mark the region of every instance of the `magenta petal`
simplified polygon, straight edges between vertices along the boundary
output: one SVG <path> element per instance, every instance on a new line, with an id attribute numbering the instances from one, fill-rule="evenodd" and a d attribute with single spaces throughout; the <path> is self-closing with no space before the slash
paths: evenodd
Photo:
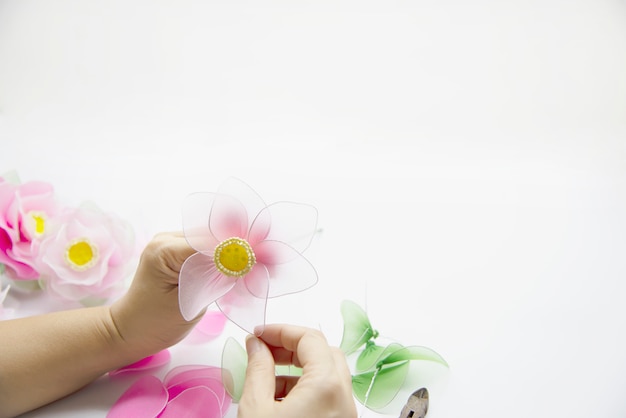
<path id="1" fill-rule="evenodd" d="M 107 418 L 126 418 L 130 417 L 141 418 L 153 418 L 158 416 L 166 406 L 168 399 L 167 391 L 159 379 L 154 376 L 150 375 L 138 380 L 126 390 L 113 406 L 107 415 Z"/>
<path id="2" fill-rule="evenodd" d="M 166 364 L 170 361 L 171 357 L 169 350 L 165 349 L 151 356 L 149 356 L 136 362 L 116 370 L 109 372 L 109 376 L 114 376 L 126 373 L 133 372 L 148 370 L 152 369 L 157 368 Z"/>
<path id="3" fill-rule="evenodd" d="M 248 288 L 245 278 L 239 280 L 231 290 L 216 302 L 218 306 L 231 321 L 247 332 L 261 334 L 265 323 L 265 318 L 267 299 L 267 294 L 269 287 L 269 280 L 260 280 L 254 283 L 254 289 L 256 294 L 265 296 L 257 297 Z"/>
<path id="4" fill-rule="evenodd" d="M 223 416 L 221 407 L 217 395 L 209 389 L 205 387 L 200 386 L 192 388 L 186 390 L 169 402 L 159 418 L 220 418 Z"/>
<path id="5" fill-rule="evenodd" d="M 195 328 L 199 332 L 210 338 L 214 338 L 220 335 L 224 328 L 227 319 L 224 314 L 220 311 L 207 311 Z"/>
<path id="6" fill-rule="evenodd" d="M 250 229 L 250 241 L 255 240 L 262 236 L 265 229 L 271 224 L 263 239 L 268 240 L 275 240 L 284 242 L 296 250 L 301 253 L 308 248 L 317 230 L 317 223 L 318 213 L 316 208 L 310 205 L 291 202 L 277 202 L 267 206 L 261 211 L 253 223 Z"/>
<path id="7" fill-rule="evenodd" d="M 212 233 L 209 227 L 209 220 L 212 207 L 217 195 L 213 193 L 195 193 L 186 197 L 183 203 L 183 229 L 185 237 L 191 247 L 200 252 L 212 252 L 220 242 Z"/>
<path id="8" fill-rule="evenodd" d="M 299 292 L 308 289 L 317 283 L 318 277 L 316 270 L 310 262 L 297 251 L 281 241 L 264 241 L 255 246 L 255 253 L 258 261 L 265 264 L 268 270 L 270 279 L 270 286 L 268 296 L 270 298 Z"/>
<path id="9" fill-rule="evenodd" d="M 179 303 L 182 316 L 188 321 L 193 319 L 206 307 L 225 294 L 236 284 L 233 278 L 222 275 L 215 266 L 211 257 L 201 253 L 196 253 L 191 256 L 183 263 L 179 277 Z"/>

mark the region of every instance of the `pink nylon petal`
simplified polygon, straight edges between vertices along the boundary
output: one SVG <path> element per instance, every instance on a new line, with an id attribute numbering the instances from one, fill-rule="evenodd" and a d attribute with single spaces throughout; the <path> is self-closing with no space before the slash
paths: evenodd
<path id="1" fill-rule="evenodd" d="M 247 211 L 240 201 L 233 197 L 228 195 L 218 194 L 215 199 L 212 206 L 209 218 L 209 227 L 213 236 L 220 242 L 229 238 L 234 237 L 245 238 L 248 228 L 248 216 Z"/>
<path id="2" fill-rule="evenodd" d="M 178 396 L 170 401 L 159 418 L 219 418 L 223 417 L 223 412 L 216 394 L 206 387 L 199 386 L 185 390 Z"/>
<path id="3" fill-rule="evenodd" d="M 297 251 L 281 241 L 268 241 L 260 242 L 255 248 L 255 252 L 258 261 L 264 263 L 268 270 L 270 279 L 270 284 L 268 296 L 271 298 L 303 291 L 315 285 L 318 280 L 317 272 L 311 263 Z"/>
<path id="4" fill-rule="evenodd" d="M 154 369 L 162 366 L 166 364 L 170 361 L 171 357 L 169 350 L 165 349 L 151 356 L 149 356 L 136 362 L 116 370 L 109 372 L 109 376 L 117 376 L 123 374 L 142 371 Z"/>
<path id="5" fill-rule="evenodd" d="M 185 319 L 189 321 L 196 317 L 203 309 L 225 294 L 236 284 L 233 278 L 222 275 L 217 269 L 214 264 L 212 258 L 201 253 L 196 253 L 191 256 L 183 263 L 179 277 L 179 302 L 181 313 Z"/>
<path id="6" fill-rule="evenodd" d="M 182 365 L 174 368 L 168 372 L 163 381 L 166 388 L 179 384 L 189 379 L 194 379 L 200 377 L 220 380 L 221 372 L 218 367 L 201 365 Z"/>
<path id="7" fill-rule="evenodd" d="M 277 202 L 269 205 L 259 213 L 251 227 L 249 234 L 252 240 L 263 235 L 263 231 L 267 228 L 267 224 L 271 222 L 271 226 L 263 239 L 281 241 L 286 243 L 297 251 L 301 253 L 308 248 L 317 229 L 317 223 L 318 213 L 316 208 L 310 205 L 291 202 Z"/>
<path id="8" fill-rule="evenodd" d="M 230 177 L 223 182 L 218 191 L 223 194 L 231 196 L 237 199 L 246 209 L 248 217 L 247 224 L 249 227 L 257 214 L 267 205 L 256 191 L 243 181 L 234 177 Z M 246 237 L 242 236 L 240 237 L 244 238 Z"/>
<path id="9" fill-rule="evenodd" d="M 247 332 L 259 335 L 262 333 L 265 323 L 266 306 L 269 287 L 269 280 L 260 280 L 254 283 L 254 287 L 255 293 L 265 296 L 258 297 L 251 293 L 244 279 L 238 279 L 235 286 L 226 294 L 216 301 L 217 305 L 231 321 Z"/>
<path id="10" fill-rule="evenodd" d="M 220 311 L 207 311 L 203 317 L 194 329 L 200 333 L 211 339 L 216 337 L 220 335 L 224 328 L 227 319 L 224 314 Z"/>
<path id="11" fill-rule="evenodd" d="M 245 281 L 246 287 L 251 294 L 258 298 L 267 298 L 268 290 L 267 284 L 269 279 L 269 273 L 267 267 L 262 263 L 257 263 L 250 272 L 244 277 L 240 279 Z M 270 284 L 271 287 L 271 281 Z"/>
<path id="12" fill-rule="evenodd" d="M 143 377 L 135 382 L 116 402 L 106 416 L 108 418 L 155 418 L 162 412 L 166 405 L 168 400 L 167 391 L 159 379 L 151 375 Z"/>
<path id="13" fill-rule="evenodd" d="M 200 252 L 205 252 L 212 253 L 214 249 L 220 242 L 212 233 L 209 226 L 209 219 L 212 207 L 217 195 L 214 193 L 193 193 L 185 198 L 183 205 L 183 229 L 185 237 L 191 247 Z"/>

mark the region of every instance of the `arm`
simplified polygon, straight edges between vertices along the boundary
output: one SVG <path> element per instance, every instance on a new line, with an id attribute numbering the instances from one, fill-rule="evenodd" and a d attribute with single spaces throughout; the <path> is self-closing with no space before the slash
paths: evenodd
<path id="1" fill-rule="evenodd" d="M 124 366 L 177 343 L 190 331 L 197 321 L 186 322 L 179 313 L 177 290 L 180 267 L 184 261 L 193 251 L 180 234 L 159 234 L 151 241 L 144 251 L 133 282 L 128 292 L 112 306 L 80 309 L 0 322 L 0 418 L 9 417 L 34 409 L 76 391 L 108 371 Z"/>

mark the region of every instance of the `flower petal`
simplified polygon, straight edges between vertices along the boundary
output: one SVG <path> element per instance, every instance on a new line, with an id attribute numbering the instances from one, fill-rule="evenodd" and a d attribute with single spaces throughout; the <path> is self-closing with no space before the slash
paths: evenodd
<path id="1" fill-rule="evenodd" d="M 253 288 L 256 294 L 265 295 L 264 297 L 258 297 L 250 291 L 245 279 L 239 279 L 233 288 L 216 302 L 218 306 L 231 321 L 247 332 L 261 334 L 265 323 L 265 317 L 267 300 L 267 296 L 269 288 L 269 279 L 255 281 Z"/>
<path id="2" fill-rule="evenodd" d="M 270 298 L 288 294 L 296 293 L 307 289 L 316 284 L 318 280 L 318 276 L 316 271 L 312 264 L 297 251 L 281 241 L 271 241 L 267 240 L 260 243 L 254 248 L 258 263 L 262 263 L 267 267 L 270 278 L 270 286 L 268 296 Z"/>
<path id="3" fill-rule="evenodd" d="M 184 234 L 190 246 L 197 251 L 204 252 L 211 252 L 220 241 L 212 234 L 209 225 L 209 220 L 213 204 L 217 195 L 214 193 L 193 193 L 185 198 L 183 204 L 183 228 Z"/>
<path id="4" fill-rule="evenodd" d="M 123 367 L 119 369 L 109 372 L 109 376 L 117 376 L 122 374 L 136 372 L 140 371 L 149 370 L 160 367 L 166 364 L 170 361 L 171 357 L 169 350 L 165 349 L 153 355 L 147 357 L 129 365 Z"/>
<path id="5" fill-rule="evenodd" d="M 266 205 L 266 204 L 257 192 L 245 182 L 235 177 L 230 177 L 222 183 L 218 190 L 219 193 L 231 196 L 235 198 L 246 208 L 248 216 L 247 223 L 248 227 L 252 222 L 257 215 Z"/>
<path id="6" fill-rule="evenodd" d="M 227 319 L 224 314 L 220 311 L 207 311 L 199 323 L 195 326 L 194 330 L 195 330 L 210 338 L 215 338 L 221 334 L 224 328 Z"/>
<path id="7" fill-rule="evenodd" d="M 113 406 L 107 415 L 107 418 L 126 418 L 130 417 L 145 418 L 152 418 L 157 417 L 166 406 L 168 398 L 167 391 L 159 379 L 151 375 L 142 377 L 138 380 L 126 390 Z"/>
<path id="8" fill-rule="evenodd" d="M 232 196 L 222 194 L 218 194 L 215 198 L 211 210 L 209 218 L 209 227 L 213 236 L 220 242 L 229 238 L 234 237 L 245 238 L 248 228 L 249 223 L 247 210 L 241 202 Z"/>
<path id="9" fill-rule="evenodd" d="M 214 265 L 212 257 L 206 255 L 202 253 L 195 253 L 186 260 L 182 265 L 179 279 L 179 303 L 182 316 L 188 321 L 194 318 L 206 307 L 229 291 L 235 284 L 235 280 L 220 273 Z"/>
<path id="10" fill-rule="evenodd" d="M 317 209 L 313 206 L 305 204 L 290 202 L 277 202 L 267 206 L 261 211 L 253 222 L 248 235 L 249 241 L 253 247 L 261 240 L 276 240 L 284 242 L 288 244 L 299 252 L 303 252 L 308 248 L 317 229 L 317 222 L 318 214 Z"/>
<path id="11" fill-rule="evenodd" d="M 176 418 L 223 417 L 223 412 L 216 394 L 208 388 L 202 386 L 198 386 L 186 390 L 169 402 L 159 418 Z"/>

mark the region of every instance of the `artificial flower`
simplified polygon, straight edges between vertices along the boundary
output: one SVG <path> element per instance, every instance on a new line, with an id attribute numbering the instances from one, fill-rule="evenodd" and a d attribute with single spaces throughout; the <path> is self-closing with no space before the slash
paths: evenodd
<path id="1" fill-rule="evenodd" d="M 43 236 L 48 228 L 49 220 L 56 215 L 58 208 L 52 185 L 46 182 L 34 181 L 21 184 L 0 177 L 0 263 L 5 264 L 5 274 L 13 280 L 33 280 L 38 279 L 40 275 L 36 267 L 36 259 L 37 253 L 33 248 L 33 242 Z"/>
<path id="2" fill-rule="evenodd" d="M 171 354 L 169 350 L 165 349 L 156 353 L 155 354 L 144 358 L 136 362 L 115 370 L 111 371 L 108 373 L 111 377 L 139 372 L 142 372 L 156 369 L 165 365 L 171 360 Z"/>
<path id="3" fill-rule="evenodd" d="M 248 332 L 262 333 L 265 322 L 265 311 L 268 298 L 301 291 L 313 286 L 317 281 L 317 274 L 313 266 L 301 254 L 310 244 L 316 230 L 317 211 L 313 206 L 290 202 L 279 202 L 266 205 L 259 195 L 246 184 L 239 180 L 232 178 L 225 182 L 217 193 L 196 193 L 187 197 L 184 204 L 183 221 L 184 234 L 188 242 L 197 252 L 189 257 L 182 266 L 179 281 L 179 299 L 182 316 L 187 320 L 193 319 L 207 306 L 214 302 L 230 320 Z"/>
<path id="4" fill-rule="evenodd" d="M 220 310 L 207 310 L 206 312 L 200 320 L 194 327 L 185 341 L 192 343 L 205 343 L 214 339 L 221 335 L 224 329 L 227 318 Z"/>
<path id="5" fill-rule="evenodd" d="M 78 208 L 66 209 L 56 218 L 48 233 L 38 244 L 38 267 L 47 290 L 62 299 L 77 301 L 86 304 L 100 303 L 113 296 L 123 289 L 124 281 L 130 271 L 134 253 L 134 233 L 129 225 L 112 214 L 106 214 L 94 206 L 84 205 Z"/>
<path id="6" fill-rule="evenodd" d="M 129 417 L 140 418 L 177 418 L 181 417 L 196 418 L 223 418 L 230 406 L 232 401 L 221 382 L 221 368 L 206 366 L 180 366 L 173 369 L 167 374 L 162 382 L 156 377 L 151 375 L 145 376 L 139 379 L 124 392 L 108 413 L 106 418 L 125 418 Z"/>

